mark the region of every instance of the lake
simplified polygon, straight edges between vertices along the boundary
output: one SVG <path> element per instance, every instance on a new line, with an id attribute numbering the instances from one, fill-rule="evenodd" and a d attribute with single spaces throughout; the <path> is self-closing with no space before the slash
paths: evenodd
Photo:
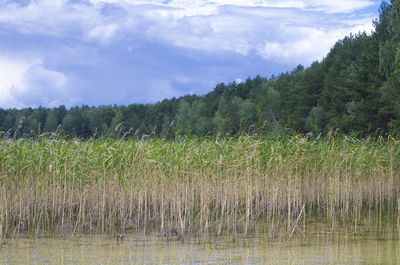
<path id="1" fill-rule="evenodd" d="M 289 240 L 289 233 L 283 230 L 272 230 L 270 226 L 261 225 L 248 236 L 240 235 L 211 236 L 198 238 L 187 238 L 183 240 L 161 237 L 156 234 L 126 234 L 122 242 L 117 242 L 114 237 L 99 235 L 76 235 L 72 238 L 68 237 L 52 238 L 22 238 L 8 239 L 0 248 L 0 264 L 7 264 L 400 264 L 400 248 L 396 223 L 374 222 L 368 225 L 349 224 L 332 227 L 332 224 L 318 222 L 315 222 L 296 228 Z"/>

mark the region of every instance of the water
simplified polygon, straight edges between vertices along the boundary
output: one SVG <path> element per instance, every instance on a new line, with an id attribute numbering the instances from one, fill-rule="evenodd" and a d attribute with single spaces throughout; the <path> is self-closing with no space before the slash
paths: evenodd
<path id="1" fill-rule="evenodd" d="M 188 238 L 183 241 L 167 239 L 155 235 L 135 234 L 125 235 L 124 240 L 118 243 L 115 238 L 104 236 L 75 235 L 73 239 L 67 238 L 43 238 L 33 239 L 21 238 L 10 240 L 0 247 L 0 264 L 400 264 L 400 247 L 396 225 L 392 224 L 334 228 L 326 224 L 315 223 L 301 228 L 288 240 L 288 236 L 284 231 L 278 232 L 273 232 L 261 229 L 249 236 L 233 236 L 213 237 L 192 239 Z"/>

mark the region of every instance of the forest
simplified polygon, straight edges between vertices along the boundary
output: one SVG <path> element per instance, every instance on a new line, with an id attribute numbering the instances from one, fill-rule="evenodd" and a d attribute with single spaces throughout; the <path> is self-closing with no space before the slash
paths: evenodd
<path id="1" fill-rule="evenodd" d="M 400 131 L 400 0 L 392 0 L 391 3 L 382 2 L 377 20 L 372 21 L 375 28 L 374 32 L 353 34 L 337 41 L 323 60 L 314 62 L 308 69 L 299 65 L 292 71 L 269 77 L 258 76 L 241 83 L 218 84 L 212 91 L 204 95 L 188 95 L 178 98 L 166 99 L 155 104 L 132 104 L 127 106 L 111 105 L 92 107 L 85 105 L 68 109 L 64 106 L 49 108 L 0 109 L 0 135 L 7 138 L 32 138 L 56 132 L 66 137 L 95 138 L 100 136 L 125 137 L 161 136 L 170 138 L 179 135 L 208 136 L 224 135 L 234 136 L 245 133 L 268 133 L 285 134 L 302 133 L 325 134 L 332 131 L 356 137 L 364 137 L 368 135 L 398 135 Z"/>

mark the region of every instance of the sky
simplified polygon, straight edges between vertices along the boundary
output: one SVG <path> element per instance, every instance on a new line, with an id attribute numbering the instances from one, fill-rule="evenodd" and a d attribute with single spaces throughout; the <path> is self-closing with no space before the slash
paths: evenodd
<path id="1" fill-rule="evenodd" d="M 169 98 L 192 94 L 202 95 L 212 90 L 219 83 L 241 82 L 258 75 L 267 77 L 291 70 L 299 64 L 306 66 L 317 60 L 322 60 L 336 41 L 350 34 L 365 31 L 369 33 L 373 30 L 372 21 L 378 14 L 380 0 L 189 0 L 0 0 L 0 108 L 55 107 L 62 105 L 69 107 L 85 105 L 94 106 L 114 104 L 125 105 L 136 103 L 153 103 Z"/>

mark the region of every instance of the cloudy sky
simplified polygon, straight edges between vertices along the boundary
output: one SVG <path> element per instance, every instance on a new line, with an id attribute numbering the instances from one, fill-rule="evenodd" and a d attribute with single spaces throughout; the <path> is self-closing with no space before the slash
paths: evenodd
<path id="1" fill-rule="evenodd" d="M 186 94 L 204 94 L 213 89 L 217 83 L 243 80 L 257 75 L 268 76 L 293 69 L 298 64 L 309 65 L 316 60 L 321 60 L 336 41 L 352 32 L 372 31 L 372 18 L 377 17 L 380 0 L 156 0 L 0 0 L 0 108 L 17 108 L 42 106 L 53 107 L 63 104 L 69 107 L 84 104 L 93 105 L 143 103 L 153 103 L 166 98 L 177 97 Z"/>

